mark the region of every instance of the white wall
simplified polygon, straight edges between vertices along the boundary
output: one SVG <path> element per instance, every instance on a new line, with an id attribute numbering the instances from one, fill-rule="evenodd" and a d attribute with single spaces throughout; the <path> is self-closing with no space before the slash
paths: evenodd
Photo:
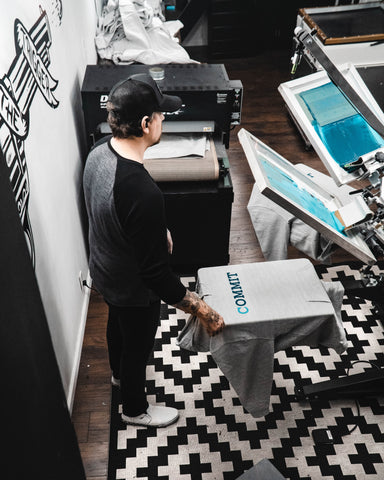
<path id="1" fill-rule="evenodd" d="M 80 270 L 87 279 L 88 269 L 84 222 L 84 212 L 81 182 L 83 164 L 86 153 L 80 91 L 86 65 L 96 62 L 94 39 L 97 0 L 66 0 L 61 7 L 61 0 L 0 0 L 1 9 L 0 24 L 0 77 L 6 85 L 5 76 L 11 76 L 13 62 L 23 54 L 16 51 L 14 32 L 15 19 L 19 20 L 28 33 L 40 16 L 39 4 L 46 11 L 51 37 L 47 69 L 51 76 L 51 86 L 57 81 L 57 87 L 51 92 L 59 103 L 55 109 L 37 88 L 25 114 L 29 130 L 24 141 L 19 141 L 17 149 L 20 153 L 24 148 L 26 165 L 24 169 L 29 177 L 29 215 L 32 227 L 35 250 L 35 270 L 69 406 L 71 409 L 76 383 L 89 298 L 89 290 L 80 288 L 78 277 Z M 4 151 L 4 143 L 11 130 L 1 119 L 0 144 Z M 13 89 L 16 82 L 21 90 L 22 81 L 32 70 L 28 67 L 27 72 L 13 80 Z M 34 68 L 46 86 L 43 68 Z M 26 103 L 25 97 L 20 97 L 17 102 L 21 110 Z M 35 77 L 31 77 L 33 85 L 37 85 Z"/>

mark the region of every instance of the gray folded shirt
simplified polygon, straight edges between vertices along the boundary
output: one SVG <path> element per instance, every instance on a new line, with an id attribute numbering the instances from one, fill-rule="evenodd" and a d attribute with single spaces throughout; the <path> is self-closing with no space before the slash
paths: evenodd
<path id="1" fill-rule="evenodd" d="M 236 392 L 244 408 L 254 417 L 262 417 L 268 413 L 273 377 L 274 353 L 296 345 L 307 345 L 315 348 L 321 345 L 334 349 L 338 354 L 346 351 L 347 343 L 341 317 L 341 308 L 344 291 L 341 282 L 324 282 L 319 279 L 310 261 L 306 259 L 296 259 L 205 268 L 199 269 L 197 279 L 197 292 L 204 300 L 224 317 L 226 326 L 223 332 L 213 337 L 209 337 L 205 330 L 195 317 L 191 316 L 177 338 L 178 345 L 182 348 L 193 351 L 210 351 L 213 358 Z"/>
<path id="2" fill-rule="evenodd" d="M 292 245 L 305 254 L 314 259 L 324 263 L 331 263 L 331 255 L 336 248 L 334 244 L 318 232 L 259 192 L 257 185 L 254 185 L 250 199 L 247 208 L 263 255 L 267 261 L 281 260 L 287 258 L 288 246 Z"/>

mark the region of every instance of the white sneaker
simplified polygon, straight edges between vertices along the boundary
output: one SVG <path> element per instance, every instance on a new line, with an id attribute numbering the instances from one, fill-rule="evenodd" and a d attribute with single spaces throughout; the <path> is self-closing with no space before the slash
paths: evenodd
<path id="1" fill-rule="evenodd" d="M 174 408 L 170 407 L 149 405 L 146 412 L 138 416 L 132 417 L 127 416 L 122 413 L 121 417 L 124 423 L 135 425 L 139 425 L 151 427 L 164 427 L 169 425 L 173 423 L 178 419 L 179 415 L 178 411 Z"/>

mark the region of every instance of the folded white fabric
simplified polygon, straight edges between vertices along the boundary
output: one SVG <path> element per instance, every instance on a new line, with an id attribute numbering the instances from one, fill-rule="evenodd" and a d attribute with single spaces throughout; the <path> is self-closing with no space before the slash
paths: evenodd
<path id="1" fill-rule="evenodd" d="M 184 24 L 172 22 L 172 26 L 168 29 L 157 7 L 156 14 L 147 0 L 109 0 L 103 9 L 98 21 L 95 42 L 98 53 L 101 58 L 112 60 L 115 64 L 136 62 L 146 64 L 173 63 L 198 63 L 191 59 L 185 49 L 175 40 L 170 32 L 174 32 L 176 27 L 182 28 Z"/>

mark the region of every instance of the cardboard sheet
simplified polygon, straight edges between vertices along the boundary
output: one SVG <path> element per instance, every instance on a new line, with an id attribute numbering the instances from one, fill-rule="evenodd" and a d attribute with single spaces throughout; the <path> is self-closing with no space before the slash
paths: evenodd
<path id="1" fill-rule="evenodd" d="M 161 142 L 150 147 L 145 151 L 144 160 L 163 158 L 199 157 L 205 157 L 206 151 L 210 149 L 210 145 L 209 138 L 203 134 L 195 134 L 191 133 L 189 134 L 163 133 L 161 136 Z"/>
<path id="2" fill-rule="evenodd" d="M 211 138 L 209 141 L 209 149 L 205 149 L 205 156 L 197 155 L 177 157 L 159 158 L 144 158 L 144 165 L 155 181 L 163 182 L 182 181 L 206 181 L 218 179 L 220 170 L 214 142 Z"/>

